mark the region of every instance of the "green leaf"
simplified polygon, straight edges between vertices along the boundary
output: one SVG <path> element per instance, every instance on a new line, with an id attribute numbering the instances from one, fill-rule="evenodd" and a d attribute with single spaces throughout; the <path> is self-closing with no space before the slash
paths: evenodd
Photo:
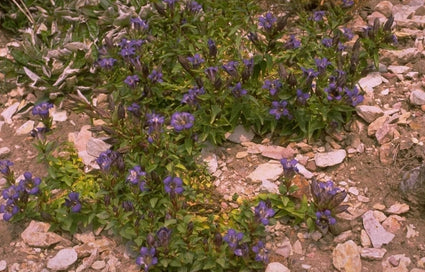
<path id="1" fill-rule="evenodd" d="M 157 204 L 159 199 L 155 197 L 156 198 L 151 198 L 149 201 L 152 209 L 153 208 L 154 209 L 156 205 Z"/>

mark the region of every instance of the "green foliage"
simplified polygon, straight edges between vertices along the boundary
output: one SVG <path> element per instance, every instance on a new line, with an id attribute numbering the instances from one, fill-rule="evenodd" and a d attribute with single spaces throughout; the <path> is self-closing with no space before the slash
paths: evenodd
<path id="1" fill-rule="evenodd" d="M 139 265 L 146 271 L 262 271 L 267 260 L 262 244 L 265 240 L 265 226 L 281 219 L 296 224 L 304 222 L 313 229 L 314 206 L 305 195 L 301 200 L 292 195 L 298 189 L 290 184 L 291 176 L 286 172 L 279 194 L 263 194 L 250 201 L 233 196 L 238 208 L 228 210 L 217 206 L 220 200 L 215 194 L 211 179 L 198 161 L 202 146 L 207 141 L 217 144 L 222 142 L 225 134 L 240 124 L 253 128 L 260 136 L 269 133 L 294 139 L 313 138 L 342 125 L 349 120 L 354 108 L 364 98 L 355 86 L 370 64 L 369 59 L 388 41 L 392 20 L 381 28 L 377 23 L 358 40 L 352 40 L 351 33 L 343 27 L 349 18 L 345 6 L 332 6 L 320 14 L 298 9 L 296 16 L 284 15 L 277 17 L 271 13 L 261 13 L 256 1 L 199 1 L 200 6 L 188 1 L 54 1 L 32 15 L 37 24 L 25 31 L 19 47 L 9 47 L 13 60 L 1 58 L 2 72 L 8 77 L 14 77 L 41 96 L 41 100 L 65 100 L 69 109 L 85 113 L 102 125 L 93 126 L 92 131 L 105 138 L 112 147 L 97 157 L 98 169 L 86 174 L 83 164 L 71 148 L 53 155 L 54 145 L 37 133 L 40 158 L 49 163 L 49 174 L 39 186 L 39 194 L 29 196 L 22 192 L 7 205 L 0 207 L 16 220 L 26 217 L 41 218 L 52 222 L 54 227 L 73 232 L 86 225 L 101 226 L 134 243 L 134 249 L 140 252 Z M 43 124 L 49 129 L 52 121 L 44 116 Z M 321 211 L 325 220 L 334 220 L 325 210 Z M 295 166 L 292 161 L 284 165 L 285 170 Z"/>

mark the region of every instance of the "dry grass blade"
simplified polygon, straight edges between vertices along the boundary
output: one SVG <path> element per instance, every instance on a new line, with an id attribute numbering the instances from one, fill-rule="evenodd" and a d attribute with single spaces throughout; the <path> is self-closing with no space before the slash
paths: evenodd
<path id="1" fill-rule="evenodd" d="M 20 4 L 16 1 L 18 0 L 12 0 L 12 1 L 18 8 L 27 18 L 31 23 L 32 24 L 34 24 L 34 20 L 30 12 L 25 3 L 21 0 L 19 0 Z"/>

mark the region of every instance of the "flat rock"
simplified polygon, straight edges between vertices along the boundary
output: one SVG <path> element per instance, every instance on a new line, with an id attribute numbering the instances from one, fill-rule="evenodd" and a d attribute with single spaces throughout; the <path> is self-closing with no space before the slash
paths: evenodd
<path id="1" fill-rule="evenodd" d="M 360 253 L 361 257 L 362 258 L 368 260 L 382 260 L 387 251 L 386 249 L 382 248 L 362 248 Z"/>
<path id="2" fill-rule="evenodd" d="M 382 263 L 383 272 L 407 272 L 409 271 L 408 267 L 411 263 L 411 262 L 410 258 L 406 257 L 405 254 L 397 254 L 399 255 L 394 255 L 390 256 L 385 260 Z"/>
<path id="3" fill-rule="evenodd" d="M 423 209 L 425 206 L 425 198 L 423 197 L 425 193 L 425 165 L 420 166 L 404 172 L 399 186 L 399 190 L 403 198 L 411 204 L 413 209 Z"/>
<path id="4" fill-rule="evenodd" d="M 302 164 L 298 163 L 296 165 L 297 170 L 298 168 L 298 173 L 305 177 L 305 178 L 310 179 L 314 176 L 314 174 L 305 168 Z"/>
<path id="5" fill-rule="evenodd" d="M 265 191 L 271 193 L 279 193 L 279 186 L 274 183 L 268 180 L 261 180 L 262 183 L 260 187 L 260 191 Z"/>
<path id="6" fill-rule="evenodd" d="M 413 90 L 410 95 L 410 102 L 414 105 L 425 105 L 425 92 L 419 89 L 415 89 L 417 90 Z"/>
<path id="7" fill-rule="evenodd" d="M 347 154 L 345 150 L 341 149 L 340 150 L 330 151 L 332 152 L 320 153 L 316 153 L 314 158 L 315 162 L 318 167 L 326 167 L 336 165 L 342 163 L 346 157 Z"/>
<path id="8" fill-rule="evenodd" d="M 52 110 L 51 112 L 51 116 L 54 122 L 63 122 L 67 120 L 67 112 L 65 111 L 60 111 Z"/>
<path id="9" fill-rule="evenodd" d="M 246 130 L 242 125 L 238 125 L 234 130 L 232 133 L 227 133 L 226 135 L 226 139 L 232 142 L 237 143 L 248 142 L 252 140 L 254 138 L 255 134 L 250 130 Z"/>
<path id="10" fill-rule="evenodd" d="M 106 151 L 107 150 L 111 147 L 111 145 L 106 143 L 101 139 L 95 138 L 90 138 L 87 143 L 86 150 L 88 154 L 97 158 L 101 153 Z"/>
<path id="11" fill-rule="evenodd" d="M 374 212 L 370 210 L 363 214 L 363 224 L 364 228 L 370 239 L 374 248 L 381 248 L 383 244 L 387 244 L 392 241 L 395 236 L 395 235 L 391 233 L 386 231 L 376 218 L 374 217 L 373 213 Z"/>
<path id="12" fill-rule="evenodd" d="M 384 114 L 383 110 L 379 107 L 377 106 L 359 105 L 357 106 L 356 107 L 356 113 L 363 119 L 368 123 L 372 123 L 374 121 L 378 118 L 384 115 Z"/>
<path id="13" fill-rule="evenodd" d="M 390 65 L 389 67 L 388 65 L 388 70 L 395 74 L 404 74 L 410 71 L 411 69 L 410 67 L 406 66 Z"/>
<path id="14" fill-rule="evenodd" d="M 60 236 L 52 232 L 49 232 L 50 224 L 42 222 L 31 221 L 28 227 L 21 233 L 21 237 L 25 243 L 32 247 L 46 248 L 66 240 Z"/>
<path id="15" fill-rule="evenodd" d="M 359 249 L 355 242 L 350 240 L 342 244 L 338 244 L 333 251 L 332 255 L 332 259 L 334 267 L 339 271 L 351 272 L 355 272 L 362 271 L 362 266 Z"/>
<path id="16" fill-rule="evenodd" d="M 277 180 L 283 173 L 283 168 L 280 162 L 278 161 L 269 161 L 269 162 L 262 164 L 261 164 L 252 172 L 246 177 L 250 179 L 254 182 L 260 182 L 264 180 L 273 181 Z"/>
<path id="17" fill-rule="evenodd" d="M 413 47 L 412 48 L 408 48 L 400 50 L 383 50 L 382 53 L 383 56 L 382 61 L 389 62 L 395 62 L 401 64 L 399 65 L 404 65 L 412 62 L 418 58 L 421 54 L 421 53 L 417 48 Z"/>
<path id="18" fill-rule="evenodd" d="M 362 229 L 360 235 L 360 239 L 362 247 L 367 248 L 369 248 L 371 246 L 371 242 L 369 237 L 364 229 Z"/>
<path id="19" fill-rule="evenodd" d="M 16 130 L 16 135 L 29 135 L 30 133 L 34 128 L 34 121 L 32 120 L 28 120 L 18 128 Z"/>
<path id="20" fill-rule="evenodd" d="M 0 150 L 0 158 L 2 158 L 10 154 L 11 152 L 10 148 L 6 147 L 1 147 Z"/>
<path id="21" fill-rule="evenodd" d="M 368 129 L 367 127 L 368 135 L 368 136 L 372 136 L 375 135 L 378 130 L 387 122 L 389 118 L 387 115 L 384 115 L 379 117 L 369 124 Z"/>
<path id="22" fill-rule="evenodd" d="M 378 72 L 372 72 L 365 77 L 361 78 L 358 83 L 362 89 L 365 89 L 372 90 L 373 88 L 378 86 L 384 82 L 387 82 L 387 80 L 381 76 L 382 75 Z"/>
<path id="23" fill-rule="evenodd" d="M 410 208 L 409 205 L 408 205 L 404 203 L 397 203 L 395 204 L 394 204 L 387 209 L 386 212 L 390 214 L 398 214 L 396 215 L 402 214 L 408 212 Z"/>
<path id="24" fill-rule="evenodd" d="M 383 226 L 385 230 L 394 234 L 401 229 L 400 217 L 396 215 L 390 215 L 383 223 L 382 221 L 382 226 Z"/>
<path id="25" fill-rule="evenodd" d="M 381 13 L 386 17 L 389 17 L 392 13 L 393 4 L 389 1 L 380 1 L 375 7 L 375 11 L 377 11 Z"/>
<path id="26" fill-rule="evenodd" d="M 291 158 L 295 155 L 295 150 L 289 147 L 273 146 L 274 145 L 268 146 L 260 145 L 259 148 L 262 156 L 273 159 L 278 160 L 282 159 L 283 158 Z"/>
<path id="27" fill-rule="evenodd" d="M 7 267 L 7 262 L 5 260 L 1 260 L 0 263 L 0 271 L 5 271 Z"/>
<path id="28" fill-rule="evenodd" d="M 1 114 L 2 117 L 3 115 L 4 121 L 8 124 L 12 124 L 12 117 L 16 112 L 20 104 L 19 102 L 16 102 L 4 110 Z"/>
<path id="29" fill-rule="evenodd" d="M 58 271 L 67 270 L 70 266 L 76 262 L 78 258 L 77 253 L 73 248 L 65 248 L 61 250 L 54 256 L 54 257 L 48 260 L 47 265 L 48 268 L 53 270 L 54 271 Z"/>
<path id="30" fill-rule="evenodd" d="M 290 269 L 289 269 L 284 265 L 278 262 L 272 262 L 267 265 L 265 272 L 290 272 Z"/>

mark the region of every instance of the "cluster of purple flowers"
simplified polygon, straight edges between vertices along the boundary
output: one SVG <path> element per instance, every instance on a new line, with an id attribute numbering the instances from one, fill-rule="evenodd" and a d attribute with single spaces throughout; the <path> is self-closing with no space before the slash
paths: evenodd
<path id="1" fill-rule="evenodd" d="M 354 88 L 350 90 L 350 89 L 346 87 L 344 88 L 347 99 L 348 104 L 349 104 L 354 107 L 363 102 L 364 98 L 364 96 L 360 94 L 359 90 L 356 85 Z"/>
<path id="2" fill-rule="evenodd" d="M 204 94 L 205 92 L 204 88 L 203 87 L 199 88 L 200 87 L 195 87 L 193 88 L 188 90 L 188 93 L 184 94 L 182 99 L 181 102 L 181 103 L 190 105 L 194 106 L 198 105 L 198 99 L 197 101 L 198 96 Z"/>
<path id="3" fill-rule="evenodd" d="M 258 205 L 255 207 L 254 212 L 255 217 L 257 221 L 262 223 L 264 225 L 268 225 L 269 223 L 269 218 L 273 217 L 275 215 L 275 211 L 264 201 L 260 201 Z"/>
<path id="4" fill-rule="evenodd" d="M 299 162 L 295 159 L 291 159 L 291 160 L 284 158 L 283 157 L 280 161 L 284 171 L 284 174 L 285 178 L 289 180 L 290 179 L 297 173 L 298 173 L 298 169 L 296 166 L 298 163 Z"/>
<path id="5" fill-rule="evenodd" d="M 168 176 L 163 180 L 164 185 L 164 189 L 166 193 L 167 193 L 171 196 L 175 196 L 180 194 L 184 191 L 182 179 L 178 177 L 174 177 Z"/>
<path id="6" fill-rule="evenodd" d="M 330 225 L 334 225 L 336 224 L 336 220 L 332 215 L 331 211 L 327 209 L 325 210 L 316 212 L 316 224 L 320 229 L 324 229 Z"/>
<path id="7" fill-rule="evenodd" d="M 147 191 L 145 178 L 146 176 L 146 172 L 142 171 L 142 168 L 138 165 L 130 169 L 126 181 L 133 185 L 138 185 L 139 188 L 141 192 Z"/>
<path id="8" fill-rule="evenodd" d="M 191 57 L 187 57 L 187 59 L 192 65 L 194 69 L 200 68 L 199 67 L 200 65 L 206 61 L 198 54 L 196 54 Z"/>
<path id="9" fill-rule="evenodd" d="M 307 101 L 310 97 L 310 94 L 307 92 L 303 92 L 302 90 L 298 89 L 297 88 L 296 93 L 298 103 L 302 104 L 300 105 L 305 105 Z"/>
<path id="10" fill-rule="evenodd" d="M 194 122 L 195 119 L 193 115 L 187 112 L 175 112 L 171 117 L 171 125 L 174 129 L 175 131 L 180 132 L 184 130 L 190 129 L 193 126 Z"/>
<path id="11" fill-rule="evenodd" d="M 111 167 L 115 166 L 119 169 L 123 169 L 124 167 L 124 162 L 122 156 L 119 152 L 108 149 L 100 154 L 96 160 L 96 162 L 99 166 L 102 171 L 108 172 L 111 168 Z"/>
<path id="12" fill-rule="evenodd" d="M 273 101 L 272 103 L 272 107 L 269 111 L 270 114 L 276 117 L 274 118 L 277 120 L 278 120 L 285 116 L 289 119 L 292 119 L 292 116 L 287 108 L 288 104 L 289 103 L 285 100 L 281 100 L 283 101 Z"/>
<path id="13" fill-rule="evenodd" d="M 189 5 L 188 3 L 188 8 L 191 13 L 197 13 L 201 11 L 202 11 L 202 4 L 201 6 L 198 2 L 194 1 L 190 1 Z"/>
<path id="14" fill-rule="evenodd" d="M 270 31 L 277 20 L 276 17 L 273 16 L 272 13 L 268 12 L 269 13 L 266 13 L 264 17 L 262 16 L 259 17 L 259 26 L 264 28 L 266 31 Z"/>
<path id="15" fill-rule="evenodd" d="M 65 201 L 64 205 L 70 208 L 71 212 L 76 213 L 80 212 L 82 205 L 79 198 L 79 193 L 77 192 L 71 192 L 68 194 L 68 198 L 65 199 Z"/>
<path id="16" fill-rule="evenodd" d="M 263 85 L 262 86 L 263 89 L 265 89 L 269 90 L 270 94 L 273 96 L 277 94 L 282 87 L 282 83 L 278 79 L 272 80 L 267 80 L 269 79 L 265 80 Z"/>
<path id="17" fill-rule="evenodd" d="M 161 71 L 155 69 L 153 70 L 152 70 L 151 74 L 148 75 L 148 79 L 151 80 L 152 83 L 163 82 L 163 75 Z"/>
<path id="18" fill-rule="evenodd" d="M 14 165 L 13 162 L 12 162 L 8 160 L 0 160 L 0 173 L 2 173 L 6 178 L 13 173 L 11 172 L 10 167 Z"/>
<path id="19" fill-rule="evenodd" d="M 296 49 L 300 47 L 301 45 L 301 41 L 296 39 L 295 35 L 291 34 L 288 40 L 285 44 L 285 48 L 288 49 Z"/>
<path id="20" fill-rule="evenodd" d="M 238 62 L 236 61 L 230 61 L 227 63 L 222 65 L 222 67 L 227 73 L 233 77 L 237 77 L 238 73 L 237 69 L 238 65 Z"/>
<path id="21" fill-rule="evenodd" d="M 142 19 L 140 17 L 130 18 L 130 23 L 133 29 L 145 31 L 148 30 L 149 26 L 149 25 L 147 21 Z"/>
<path id="22" fill-rule="evenodd" d="M 124 81 L 124 83 L 126 83 L 128 87 L 133 89 L 134 88 L 135 88 L 137 84 L 140 80 L 138 76 L 136 75 L 130 75 L 129 77 L 128 75 Z"/>
<path id="23" fill-rule="evenodd" d="M 117 61 L 115 58 L 110 57 L 106 57 L 104 58 L 100 58 L 97 62 L 98 65 L 102 68 L 106 70 L 108 70 L 112 69 L 112 68 Z"/>
<path id="24" fill-rule="evenodd" d="M 232 251 L 233 251 L 234 255 L 241 257 L 249 255 L 249 247 L 247 243 L 242 242 L 244 235 L 242 232 L 238 232 L 233 229 L 229 229 L 223 239 L 227 244 Z M 268 263 L 269 258 L 268 257 L 268 251 L 265 247 L 264 242 L 260 240 L 251 248 L 255 255 L 255 261 L 261 262 Z"/>
<path id="25" fill-rule="evenodd" d="M 121 49 L 119 54 L 125 59 L 123 60 L 127 60 L 129 61 L 134 58 L 136 54 L 136 50 L 140 48 L 145 42 L 146 41 L 141 39 L 135 40 L 128 40 L 124 38 L 124 40 L 123 38 L 119 44 L 118 44 L 120 48 Z"/>
<path id="26" fill-rule="evenodd" d="M 158 114 L 154 113 L 150 113 L 148 114 L 147 114 L 148 134 L 149 134 L 148 141 L 151 143 L 158 139 L 162 130 L 162 126 L 164 122 L 164 117 Z"/>
<path id="27" fill-rule="evenodd" d="M 242 88 L 242 84 L 239 82 L 235 85 L 230 87 L 232 93 L 235 97 L 239 98 L 245 96 L 248 92 L 247 90 Z"/>
<path id="28" fill-rule="evenodd" d="M 32 110 L 32 114 L 35 115 L 39 115 L 43 120 L 49 118 L 49 109 L 53 108 L 53 104 L 52 104 L 48 102 L 42 102 L 42 103 L 35 105 Z"/>
<path id="29" fill-rule="evenodd" d="M 154 248 L 142 247 L 140 250 L 140 255 L 137 257 L 136 262 L 138 265 L 142 267 L 142 268 L 145 272 L 149 271 L 150 267 L 156 265 L 158 262 L 158 258 L 154 255 L 156 255 L 156 249 Z"/>
<path id="30" fill-rule="evenodd" d="M 315 11 L 313 14 L 313 20 L 316 22 L 318 22 L 322 21 L 326 13 L 326 12 L 322 10 L 317 10 L 319 11 Z"/>

